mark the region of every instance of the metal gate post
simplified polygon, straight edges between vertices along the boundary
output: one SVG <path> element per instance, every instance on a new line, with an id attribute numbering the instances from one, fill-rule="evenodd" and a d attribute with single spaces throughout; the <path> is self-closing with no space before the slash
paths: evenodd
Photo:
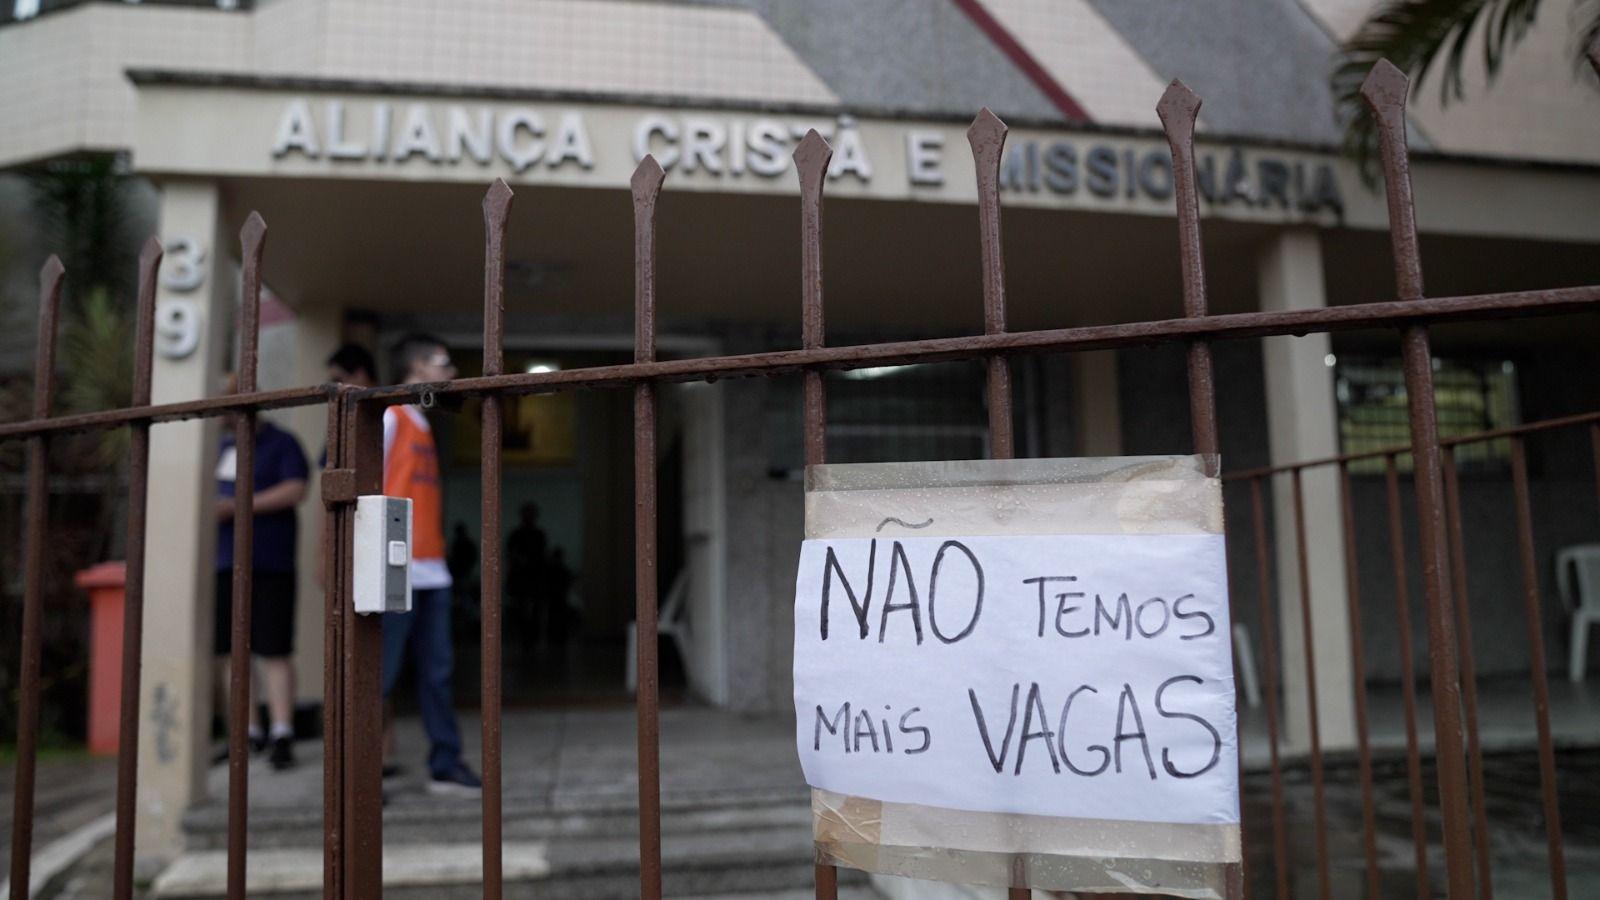
<path id="1" fill-rule="evenodd" d="M 1208 312 L 1193 144 L 1194 127 L 1202 99 L 1180 81 L 1174 78 L 1156 106 L 1171 151 L 1184 310 L 1185 317 L 1203 319 Z M 1186 353 L 1192 439 L 1195 453 L 1204 458 L 1207 475 L 1219 478 L 1221 468 L 1211 344 L 1203 339 L 1189 342 Z M 1247 851 L 1244 847 L 1243 803 L 1240 804 L 1241 857 L 1239 867 L 1228 871 L 1225 891 L 1231 899 L 1245 896 L 1247 879 Z M 1235 732 L 1239 761 L 1239 784 L 1243 786 L 1243 731 L 1240 723 Z M 1238 621 L 1235 609 L 1229 612 Z"/>
<path id="2" fill-rule="evenodd" d="M 988 107 L 983 107 L 966 132 L 974 161 L 978 201 L 982 286 L 986 335 L 1003 334 L 1006 330 L 1006 312 L 999 181 L 1003 149 L 1008 128 Z M 1002 460 L 1014 458 L 1013 410 L 1009 359 L 997 353 L 986 357 L 986 399 L 991 459 Z M 1012 883 L 1008 890 L 1008 900 L 1028 900 L 1032 890 L 1017 883 L 1027 881 L 1028 856 L 1018 853 L 1011 857 Z"/>
<path id="3" fill-rule="evenodd" d="M 39 719 L 41 624 L 48 522 L 47 437 L 41 434 L 28 438 L 27 489 L 27 548 L 24 563 L 24 599 L 21 644 L 16 772 L 13 784 L 13 809 L 10 878 L 12 900 L 28 900 L 34 809 L 34 789 Z M 64 269 L 59 259 L 52 254 L 40 271 L 40 303 L 32 417 L 39 420 L 49 416 L 54 390 L 54 351 L 57 319 Z"/>
<path id="4" fill-rule="evenodd" d="M 343 897 L 347 900 L 368 900 L 382 895 L 382 784 L 381 773 L 383 720 L 381 688 L 382 616 L 376 615 L 356 616 L 353 606 L 353 577 L 349 559 L 353 549 L 354 507 L 346 507 L 338 538 L 338 553 L 345 561 L 338 569 L 342 589 L 343 639 L 339 698 L 342 727 Z M 383 465 L 382 422 L 383 404 L 349 397 L 343 412 L 342 435 L 354 495 L 381 494 Z"/>
<path id="5" fill-rule="evenodd" d="M 139 734 L 144 612 L 145 542 L 147 522 L 150 443 L 150 422 L 144 421 L 130 424 L 128 507 L 120 707 L 113 876 L 113 897 L 117 900 L 131 900 L 134 892 L 133 868 L 135 845 L 138 741 Z M 133 385 L 130 400 L 134 406 L 149 405 L 152 394 L 154 319 L 157 272 L 164 253 L 161 243 L 153 236 L 144 243 L 139 260 L 135 325 Z"/>
<path id="6" fill-rule="evenodd" d="M 1416 324 L 1402 328 L 1402 349 L 1411 428 L 1422 566 L 1428 625 L 1436 741 L 1437 776 L 1443 827 L 1448 896 L 1467 899 L 1475 893 L 1469 829 L 1458 664 L 1443 516 L 1444 502 L 1441 455 L 1434 404 L 1432 366 L 1427 326 Z M 1409 86 L 1406 76 L 1386 60 L 1376 64 L 1360 90 L 1378 125 L 1399 300 L 1420 303 L 1424 295 L 1406 143 L 1405 105 Z"/>
<path id="7" fill-rule="evenodd" d="M 822 227 L 821 206 L 827 171 L 832 157 L 832 147 L 814 130 L 810 130 L 798 145 L 793 155 L 800 188 L 802 279 L 802 342 L 805 349 L 821 348 L 825 342 L 825 321 L 823 301 L 821 244 Z M 803 426 L 804 462 L 807 467 L 826 463 L 826 385 L 822 370 L 805 370 L 803 377 Z M 814 887 L 816 900 L 834 900 L 837 896 L 837 867 L 814 858 Z"/>
<path id="8" fill-rule="evenodd" d="M 636 601 L 636 673 L 637 766 L 639 809 L 640 894 L 646 900 L 656 900 L 662 895 L 659 722 L 657 490 L 656 417 L 654 384 L 642 380 L 634 385 L 634 474 Z M 656 298 L 655 207 L 666 174 L 654 157 L 646 154 L 630 180 L 634 214 L 634 262 L 635 288 L 634 355 L 636 363 L 650 364 L 656 360 Z"/>
<path id="9" fill-rule="evenodd" d="M 356 495 L 353 470 L 349 468 L 345 423 L 351 394 L 357 389 L 347 384 L 328 397 L 327 411 L 326 467 L 321 477 L 321 498 L 325 508 L 320 576 L 324 587 L 323 825 L 324 829 L 323 900 L 342 900 L 344 893 L 345 848 L 344 775 L 344 718 L 343 667 L 347 600 L 349 593 L 349 562 L 352 539 L 348 527 Z"/>
<path id="10" fill-rule="evenodd" d="M 481 400 L 481 534 L 494 537 L 481 541 L 480 592 L 482 783 L 482 871 L 484 900 L 499 900 L 502 893 L 502 626 L 501 544 L 497 536 L 501 533 L 502 417 L 501 396 L 487 393 Z M 513 194 L 503 179 L 496 179 L 482 202 L 485 224 L 485 261 L 483 375 L 490 376 L 503 374 L 505 231 Z"/>

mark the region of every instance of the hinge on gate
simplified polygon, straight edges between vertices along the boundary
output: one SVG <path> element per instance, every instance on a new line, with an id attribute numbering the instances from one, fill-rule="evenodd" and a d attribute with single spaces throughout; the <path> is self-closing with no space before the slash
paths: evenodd
<path id="1" fill-rule="evenodd" d="M 343 468 L 323 470 L 321 484 L 321 498 L 327 507 L 355 503 L 357 496 L 354 469 Z"/>

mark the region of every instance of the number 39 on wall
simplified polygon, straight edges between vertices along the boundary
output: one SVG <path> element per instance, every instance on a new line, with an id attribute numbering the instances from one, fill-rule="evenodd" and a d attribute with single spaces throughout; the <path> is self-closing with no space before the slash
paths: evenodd
<path id="1" fill-rule="evenodd" d="M 198 346 L 201 332 L 201 310 L 195 301 L 183 298 L 166 298 L 158 305 L 155 324 L 157 352 L 167 359 L 182 359 L 192 354 Z M 196 238 L 180 235 L 168 239 L 161 274 L 161 286 L 176 295 L 193 293 L 206 282 L 207 249 Z"/>

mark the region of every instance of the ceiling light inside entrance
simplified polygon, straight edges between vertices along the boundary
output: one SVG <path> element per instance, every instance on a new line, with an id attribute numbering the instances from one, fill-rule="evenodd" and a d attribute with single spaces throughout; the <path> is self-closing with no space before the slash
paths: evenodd
<path id="1" fill-rule="evenodd" d="M 897 366 L 882 366 L 868 367 L 846 371 L 842 373 L 842 377 L 855 380 L 873 380 L 915 368 L 915 365 L 899 365 Z"/>

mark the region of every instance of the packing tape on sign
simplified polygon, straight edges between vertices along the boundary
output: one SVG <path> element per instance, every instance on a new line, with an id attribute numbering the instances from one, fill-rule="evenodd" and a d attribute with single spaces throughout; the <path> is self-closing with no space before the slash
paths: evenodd
<path id="1" fill-rule="evenodd" d="M 814 789 L 812 795 L 816 861 L 908 878 L 1002 887 L 1019 886 L 1044 890 L 1150 893 L 1189 898 L 1224 898 L 1229 881 L 1238 879 L 1242 859 L 1238 826 L 1131 822 L 975 812 L 881 801 Z"/>
<path id="2" fill-rule="evenodd" d="M 806 470 L 806 538 L 1064 534 L 1223 534 L 1220 482 L 1205 476 L 1201 456 L 1162 457 L 934 462 L 888 465 L 828 465 Z"/>
<path id="3" fill-rule="evenodd" d="M 812 789 L 816 861 L 865 871 L 945 882 L 1047 890 L 1160 894 L 1188 898 L 1221 898 L 1243 877 L 1238 824 L 1178 824 L 978 812 L 885 801 Z M 806 469 L 806 538 L 914 536 L 1068 534 L 1222 534 L 1221 482 L 1206 475 L 1206 460 L 1198 455 L 1037 460 L 931 462 L 890 465 L 827 465 Z"/>

